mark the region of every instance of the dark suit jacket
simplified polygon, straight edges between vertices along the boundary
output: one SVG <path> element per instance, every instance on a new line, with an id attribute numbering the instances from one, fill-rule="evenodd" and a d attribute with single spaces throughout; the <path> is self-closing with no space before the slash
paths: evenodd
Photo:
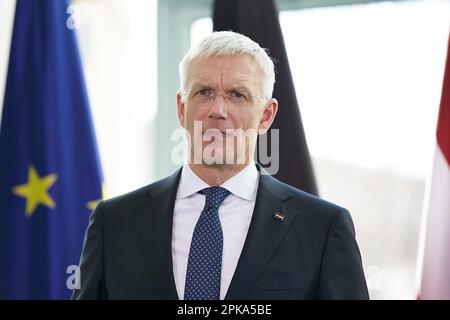
<path id="1" fill-rule="evenodd" d="M 359 251 L 355 238 L 354 228 L 350 214 L 347 210 L 285 184 L 268 175 L 260 175 L 255 207 L 245 244 L 225 299 L 369 299 Z M 175 174 L 143 188 L 119 197 L 101 202 L 91 215 L 80 263 L 81 277 L 81 289 L 73 291 L 73 299 L 178 299 L 172 267 L 172 225 L 174 204 L 181 171 L 179 169 Z M 283 221 L 274 217 L 277 212 L 284 214 Z"/>

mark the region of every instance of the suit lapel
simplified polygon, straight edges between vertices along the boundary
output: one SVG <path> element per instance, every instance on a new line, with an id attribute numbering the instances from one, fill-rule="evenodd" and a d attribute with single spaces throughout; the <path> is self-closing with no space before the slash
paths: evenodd
<path id="1" fill-rule="evenodd" d="M 261 273 L 264 269 L 298 212 L 291 210 L 287 210 L 283 202 L 290 197 L 290 193 L 286 190 L 280 182 L 267 174 L 261 174 L 258 189 L 256 201 L 252 219 L 243 249 L 236 269 L 225 299 L 230 300 L 246 299 L 251 291 L 256 281 Z M 273 216 L 280 211 L 284 216 L 283 220 L 278 219 Z M 265 170 L 257 166 L 260 171 Z"/>
<path id="2" fill-rule="evenodd" d="M 143 208 L 136 213 L 136 218 L 139 237 L 143 253 L 149 276 L 149 282 L 152 293 L 153 299 L 178 299 L 173 273 L 172 256 L 172 236 L 173 212 L 176 194 L 181 172 L 181 168 L 171 176 L 150 187 L 146 192 L 149 198 Z"/>

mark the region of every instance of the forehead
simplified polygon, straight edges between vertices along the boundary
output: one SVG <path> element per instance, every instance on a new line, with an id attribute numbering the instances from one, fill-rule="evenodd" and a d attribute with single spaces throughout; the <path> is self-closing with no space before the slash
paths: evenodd
<path id="1" fill-rule="evenodd" d="M 232 56 L 215 56 L 204 58 L 196 58 L 191 63 L 188 72 L 188 86 L 195 83 L 199 83 L 217 86 L 225 86 L 234 85 L 254 87 L 258 86 L 261 81 L 261 72 L 257 63 L 253 57 L 248 55 L 234 55 Z"/>

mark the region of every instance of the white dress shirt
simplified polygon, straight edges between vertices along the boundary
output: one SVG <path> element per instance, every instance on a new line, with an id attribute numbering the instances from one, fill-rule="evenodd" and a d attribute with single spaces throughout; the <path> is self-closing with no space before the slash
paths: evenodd
<path id="1" fill-rule="evenodd" d="M 220 295 L 221 301 L 225 297 L 236 268 L 248 231 L 254 209 L 259 180 L 259 173 L 254 163 L 249 165 L 237 174 L 226 181 L 220 186 L 231 192 L 219 208 L 219 216 L 223 231 L 223 248 Z M 195 226 L 205 205 L 205 196 L 197 192 L 210 186 L 195 174 L 187 163 L 183 167 L 175 201 L 173 221 L 172 240 L 172 254 L 174 278 L 179 298 L 184 299 L 185 283 L 190 246 Z"/>

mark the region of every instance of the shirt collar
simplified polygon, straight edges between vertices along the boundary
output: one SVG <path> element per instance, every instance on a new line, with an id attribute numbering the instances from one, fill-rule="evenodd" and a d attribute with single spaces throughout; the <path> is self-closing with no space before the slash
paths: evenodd
<path id="1" fill-rule="evenodd" d="M 238 173 L 219 186 L 225 188 L 233 194 L 246 200 L 255 201 L 259 179 L 259 173 L 256 167 L 255 163 L 251 163 Z M 194 173 L 188 164 L 184 164 L 182 170 L 179 186 L 177 192 L 176 199 L 186 198 L 196 193 L 201 190 L 210 186 Z"/>

